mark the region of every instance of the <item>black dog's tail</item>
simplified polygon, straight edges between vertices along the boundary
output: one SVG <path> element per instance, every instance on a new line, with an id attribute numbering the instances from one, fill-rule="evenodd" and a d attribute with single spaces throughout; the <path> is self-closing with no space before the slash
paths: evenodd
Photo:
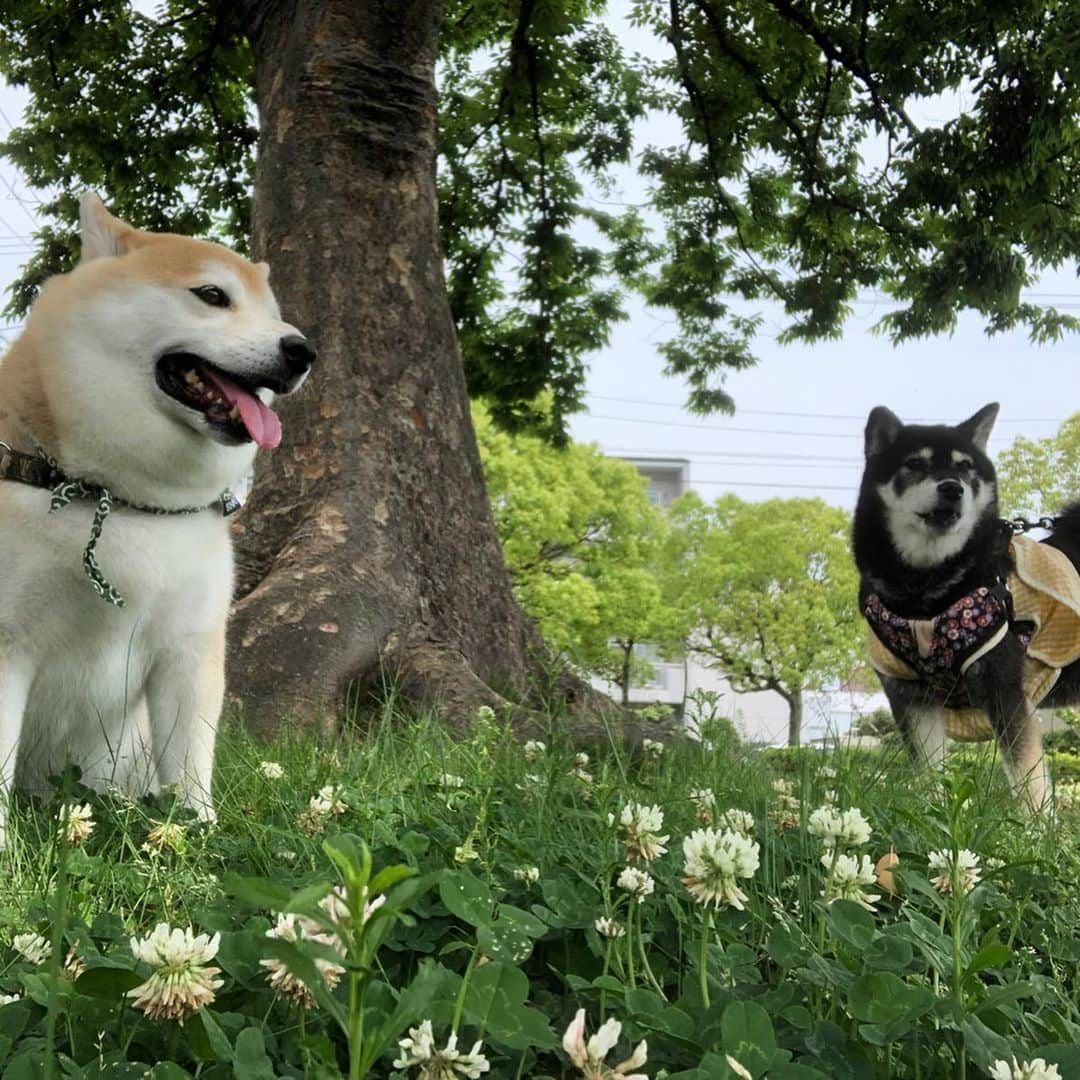
<path id="1" fill-rule="evenodd" d="M 1043 542 L 1062 551 L 1074 565 L 1080 568 L 1080 501 L 1067 506 L 1056 516 L 1053 533 Z"/>

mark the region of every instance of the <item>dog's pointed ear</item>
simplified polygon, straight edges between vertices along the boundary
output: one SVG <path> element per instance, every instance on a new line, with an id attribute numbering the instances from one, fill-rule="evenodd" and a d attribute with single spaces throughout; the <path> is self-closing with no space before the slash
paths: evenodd
<path id="1" fill-rule="evenodd" d="M 990 403 L 961 424 L 957 425 L 957 429 L 977 447 L 982 453 L 986 453 L 989 438 L 1000 407 L 998 403 Z"/>
<path id="2" fill-rule="evenodd" d="M 882 405 L 873 409 L 869 415 L 865 431 L 865 453 L 868 458 L 885 451 L 895 442 L 903 427 L 902 421 L 890 410 Z"/>
<path id="3" fill-rule="evenodd" d="M 114 217 L 108 212 L 100 198 L 94 193 L 87 191 L 80 198 L 80 217 L 81 261 L 87 261 L 101 257 L 122 255 L 136 247 L 143 235 L 140 231 Z"/>

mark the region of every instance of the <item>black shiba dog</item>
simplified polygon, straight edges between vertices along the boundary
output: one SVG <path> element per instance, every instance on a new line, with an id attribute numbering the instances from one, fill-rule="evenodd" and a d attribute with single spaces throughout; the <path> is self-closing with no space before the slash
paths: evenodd
<path id="1" fill-rule="evenodd" d="M 1035 705 L 1064 705 L 1080 699 L 1080 610 L 1066 592 L 1064 609 L 1043 607 L 1055 601 L 1037 589 L 1041 578 L 1054 574 L 1053 594 L 1069 588 L 1080 562 L 1080 503 L 1058 517 L 1053 537 L 1044 544 L 1013 537 L 1012 528 L 999 518 L 995 470 L 985 451 L 999 405 L 990 404 L 957 426 L 904 425 L 890 410 L 879 406 L 870 413 L 865 432 L 866 464 L 854 520 L 854 557 L 861 576 L 860 607 L 872 628 L 871 657 L 909 752 L 918 760 L 940 761 L 944 754 L 948 710 L 977 710 L 982 727 L 958 737 L 996 737 L 1012 784 L 1037 809 L 1045 802 L 1047 782 Z M 1053 625 L 1054 642 L 1036 642 L 1039 633 Z M 1065 623 L 1076 630 L 1077 641 L 1065 640 Z"/>

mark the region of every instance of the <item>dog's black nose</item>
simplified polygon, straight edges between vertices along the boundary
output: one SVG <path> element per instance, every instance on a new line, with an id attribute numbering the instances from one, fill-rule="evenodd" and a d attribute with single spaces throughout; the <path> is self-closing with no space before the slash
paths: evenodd
<path id="1" fill-rule="evenodd" d="M 957 502 L 961 500 L 964 493 L 964 489 L 962 484 L 955 480 L 945 480 L 938 483 L 937 487 L 937 491 L 940 497 L 945 500 L 951 502 Z"/>
<path id="2" fill-rule="evenodd" d="M 307 372 L 312 366 L 317 354 L 315 349 L 308 339 L 300 335 L 288 335 L 280 338 L 280 346 L 290 372 L 294 374 L 301 374 Z"/>

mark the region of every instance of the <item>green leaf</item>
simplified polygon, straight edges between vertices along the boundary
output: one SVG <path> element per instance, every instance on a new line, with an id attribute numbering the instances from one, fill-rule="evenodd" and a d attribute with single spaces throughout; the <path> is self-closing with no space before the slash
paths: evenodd
<path id="1" fill-rule="evenodd" d="M 546 925 L 527 912 L 510 905 L 499 905 L 497 921 L 478 928 L 477 940 L 482 950 L 492 958 L 518 964 L 523 963 L 532 953 L 533 939 L 540 937 L 547 931 Z"/>
<path id="2" fill-rule="evenodd" d="M 195 1013 L 185 1024 L 184 1031 L 194 1055 L 202 1062 L 218 1062 L 231 1064 L 233 1060 L 233 1049 L 226 1035 L 211 1012 L 204 1008 Z"/>
<path id="3" fill-rule="evenodd" d="M 909 985 L 892 972 L 876 972 L 855 978 L 848 992 L 848 1010 L 855 1019 L 873 1024 L 885 1024 L 899 1020 L 911 1021 L 930 1010 L 936 1002 L 936 995 L 929 989 Z"/>
<path id="4" fill-rule="evenodd" d="M 369 896 L 373 898 L 381 893 L 385 892 L 400 881 L 418 875 L 418 871 L 413 867 L 398 864 L 385 868 L 376 874 L 369 884 Z"/>
<path id="5" fill-rule="evenodd" d="M 240 876 L 230 872 L 223 875 L 222 886 L 225 891 L 253 907 L 278 912 L 286 910 L 291 895 L 289 891 L 262 878 Z"/>
<path id="6" fill-rule="evenodd" d="M 493 920 L 494 900 L 488 886 L 477 878 L 467 870 L 461 869 L 444 876 L 439 884 L 440 897 L 451 913 L 470 925 L 476 927 L 488 926 Z"/>
<path id="7" fill-rule="evenodd" d="M 473 970 L 466 996 L 466 1012 L 479 1029 L 488 1031 L 490 1038 L 518 1051 L 530 1048 L 549 1049 L 556 1044 L 556 1039 L 545 1018 L 538 1010 L 529 1007 L 525 1004 L 529 989 L 529 980 L 519 969 L 507 963 L 493 962 Z"/>
<path id="8" fill-rule="evenodd" d="M 423 855 L 429 850 L 431 841 L 428 835 L 410 830 L 399 839 L 397 845 L 402 851 L 415 856 Z"/>
<path id="9" fill-rule="evenodd" d="M 322 843 L 323 850 L 337 866 L 344 880 L 353 888 L 360 889 L 367 885 L 370 877 L 372 866 L 370 851 L 362 840 L 347 833 L 340 833 L 324 839 Z"/>
<path id="10" fill-rule="evenodd" d="M 1048 1065 L 1055 1064 L 1059 1066 L 1062 1077 L 1080 1077 L 1080 1045 L 1055 1043 L 1037 1047 L 1032 1053 L 1031 1058 L 1042 1057 Z"/>
<path id="11" fill-rule="evenodd" d="M 876 927 L 873 915 L 856 902 L 843 899 L 839 899 L 828 905 L 828 924 L 833 934 L 861 954 L 870 947 L 876 934 Z"/>
<path id="12" fill-rule="evenodd" d="M 971 960 L 965 972 L 965 976 L 971 975 L 978 972 L 1002 967 L 1013 958 L 1013 950 L 1001 943 L 993 942 L 982 947 Z"/>
<path id="13" fill-rule="evenodd" d="M 140 985 L 145 980 L 135 972 L 125 968 L 105 967 L 94 967 L 83 972 L 73 984 L 77 992 L 93 997 L 114 1001 L 120 999 L 129 991 Z"/>
<path id="14" fill-rule="evenodd" d="M 31 1013 L 25 1004 L 17 1001 L 8 1004 L 0 1008 L 0 1033 L 8 1037 L 13 1043 L 19 1039 L 28 1024 Z"/>
<path id="15" fill-rule="evenodd" d="M 734 1001 L 725 1008 L 721 1018 L 721 1029 L 724 1052 L 734 1057 L 755 1075 L 759 1074 L 769 1067 L 778 1056 L 778 1048 L 770 1016 L 764 1008 L 752 1002 Z"/>
<path id="16" fill-rule="evenodd" d="M 262 1031 L 256 1027 L 248 1027 L 243 1030 L 237 1038 L 234 1056 L 234 1065 L 236 1080 L 274 1080 L 276 1074 L 267 1055 Z"/>

